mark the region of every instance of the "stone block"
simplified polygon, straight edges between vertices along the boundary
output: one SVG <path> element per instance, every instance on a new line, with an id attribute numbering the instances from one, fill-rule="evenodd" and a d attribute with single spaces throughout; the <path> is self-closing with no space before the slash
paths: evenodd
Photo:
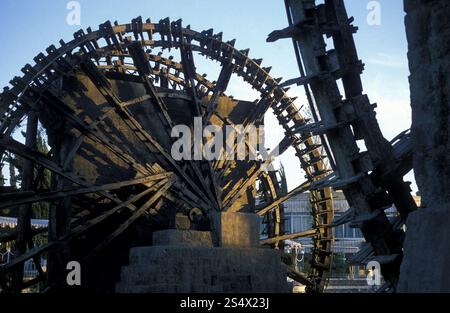
<path id="1" fill-rule="evenodd" d="M 189 219 L 186 215 L 178 213 L 177 212 L 175 219 L 175 228 L 179 230 L 190 230 L 191 228 L 191 223 Z"/>
<path id="2" fill-rule="evenodd" d="M 207 231 L 184 230 L 172 229 L 167 230 L 157 231 L 153 233 L 153 239 L 152 244 L 158 246 L 181 246 L 213 246 L 211 237 L 211 233 Z"/>
<path id="3" fill-rule="evenodd" d="M 131 292 L 135 293 L 160 292 L 180 292 L 187 293 L 194 292 L 198 293 L 217 292 L 289 292 L 286 270 L 281 264 L 280 251 L 270 249 L 252 248 L 191 247 L 187 246 L 152 246 L 148 247 L 135 247 L 130 250 L 130 264 L 122 268 L 121 279 L 116 286 L 116 292 Z"/>
<path id="4" fill-rule="evenodd" d="M 241 213 L 218 212 L 212 214 L 210 217 L 212 224 L 214 237 L 213 239 L 216 244 L 221 247 L 259 247 L 260 227 L 260 218 L 257 214 Z"/>
<path id="5" fill-rule="evenodd" d="M 447 206 L 446 210 L 435 210 L 428 208 L 419 210 L 410 214 L 407 221 L 407 229 L 404 247 L 404 256 L 400 271 L 400 277 L 397 292 L 446 292 L 450 292 L 450 281 L 447 268 L 450 263 L 450 252 L 449 248 L 450 236 L 447 225 L 450 225 L 450 207 Z"/>

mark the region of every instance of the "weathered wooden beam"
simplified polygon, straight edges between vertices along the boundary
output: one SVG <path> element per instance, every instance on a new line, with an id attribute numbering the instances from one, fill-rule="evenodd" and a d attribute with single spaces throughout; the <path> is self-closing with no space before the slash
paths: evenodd
<path id="1" fill-rule="evenodd" d="M 100 124 L 104 124 L 103 122 L 106 118 L 115 108 L 109 108 L 104 114 L 99 117 L 94 121 L 87 127 L 87 134 L 85 126 L 77 122 L 78 127 L 82 127 L 84 131 L 78 136 L 72 148 L 68 154 L 66 160 L 64 160 L 63 166 L 67 166 L 69 162 L 71 162 L 86 137 L 89 138 L 89 134 L 93 134 L 94 138 L 96 132 L 101 134 L 97 126 Z M 111 150 L 117 155 L 122 158 L 126 158 L 127 161 L 132 163 L 133 167 L 141 172 L 146 171 L 144 167 L 139 164 L 137 160 L 127 153 L 121 149 L 116 145 L 114 145 L 109 142 L 107 143 L 103 140 L 101 140 L 102 145 L 104 145 Z M 144 96 L 140 97 L 124 102 L 124 106 L 128 106 L 145 101 L 150 98 L 147 94 Z M 106 139 L 105 137 L 101 135 L 102 138 Z"/>
<path id="2" fill-rule="evenodd" d="M 264 160 L 259 164 L 254 164 L 250 170 L 250 174 L 244 179 L 243 179 L 241 184 L 236 185 L 230 193 L 225 197 L 224 206 L 226 210 L 230 208 L 231 204 L 239 198 L 245 191 L 249 186 L 255 183 L 258 177 L 270 164 L 276 156 L 274 153 L 278 149 L 274 149 L 270 154 L 266 155 Z M 284 145 L 285 139 L 282 139 L 280 143 L 276 146 Z M 250 147 L 252 145 L 247 145 L 247 147 Z M 254 153 L 256 151 L 251 151 Z"/>
<path id="3" fill-rule="evenodd" d="M 161 188 L 167 184 L 168 179 L 164 179 L 157 183 L 156 183 L 140 193 L 131 197 L 125 201 L 119 201 L 119 204 L 113 208 L 79 226 L 75 227 L 70 233 L 61 238 L 56 241 L 49 242 L 39 247 L 32 248 L 24 254 L 12 260 L 7 264 L 0 268 L 0 273 L 4 273 L 22 264 L 27 260 L 33 257 L 33 256 L 41 254 L 57 246 L 65 245 L 70 241 L 84 234 L 84 233 L 105 220 L 124 207 L 128 208 L 133 212 L 139 209 L 132 204 L 137 201 L 154 190 Z"/>
<path id="4" fill-rule="evenodd" d="M 313 284 L 313 282 L 304 274 L 297 271 L 291 266 L 289 266 L 285 264 L 282 265 L 285 267 L 288 277 L 306 286 L 312 286 Z"/>
<path id="5" fill-rule="evenodd" d="M 183 41 L 179 47 L 181 56 L 181 61 L 183 68 L 184 77 L 186 82 L 188 92 L 194 100 L 194 116 L 202 116 L 203 112 L 202 108 L 201 101 L 198 96 L 198 95 L 194 78 L 196 77 L 196 68 L 194 62 L 194 57 L 192 51 L 191 45 L 189 43 L 185 42 L 185 38 L 181 35 L 182 41 Z"/>
<path id="6" fill-rule="evenodd" d="M 144 50 L 140 42 L 133 42 L 129 44 L 128 49 L 143 83 L 147 93 L 158 109 L 158 113 L 162 122 L 164 130 L 166 131 L 168 138 L 171 138 L 170 130 L 174 127 L 173 123 L 167 111 L 167 107 L 159 96 L 155 86 L 153 84 L 147 76 L 154 73 L 149 64 L 149 57 Z M 195 108 L 199 108 L 194 112 L 198 117 L 201 112 L 201 105 L 199 97 L 198 97 L 194 79 L 197 77 L 192 52 L 192 51 L 185 50 L 189 48 L 182 46 L 180 49 L 183 61 L 181 67 L 185 75 L 185 84 L 194 103 Z M 216 208 L 220 207 L 220 200 L 216 192 L 213 194 L 210 189 L 206 180 L 202 174 L 196 162 L 189 162 L 188 166 L 193 170 L 195 174 L 209 198 Z M 212 173 L 211 168 L 208 173 Z M 214 181 L 212 183 L 214 186 Z"/>
<path id="7" fill-rule="evenodd" d="M 180 20 L 179 24 L 181 43 L 179 47 L 181 58 L 181 62 L 188 94 L 192 97 L 194 105 L 194 116 L 203 116 L 202 103 L 197 91 L 197 87 L 195 82 L 196 74 L 196 70 L 194 58 L 191 45 L 187 42 L 183 35 Z M 219 194 L 214 172 L 210 161 L 206 161 L 207 173 L 211 179 L 212 188 L 214 192 L 211 192 L 211 186 L 208 186 L 205 179 L 194 161 L 193 164 L 193 170 L 199 178 L 206 192 L 217 209 L 219 209 L 221 205 L 221 200 Z M 204 124 L 208 122 L 208 118 L 201 120 Z M 202 138 L 203 142 L 204 138 Z"/>
<path id="8" fill-rule="evenodd" d="M 65 178 L 78 185 L 85 187 L 89 187 L 92 186 L 81 178 L 69 172 L 65 172 L 62 168 L 52 161 L 48 159 L 45 155 L 34 150 L 28 148 L 24 145 L 18 142 L 11 138 L 4 138 L 0 137 L 0 147 L 2 147 L 9 151 L 10 151 L 27 159 L 33 160 L 35 163 L 45 167 L 51 171 Z M 99 191 L 95 192 L 117 203 L 121 203 L 122 201 L 111 194 L 105 191 Z"/>
<path id="9" fill-rule="evenodd" d="M 82 180 L 74 175 L 70 173 L 66 173 L 61 167 L 52 161 L 47 158 L 47 156 L 37 151 L 32 149 L 21 143 L 17 141 L 12 138 L 5 138 L 0 136 L 0 147 L 1 147 L 28 160 L 30 160 L 46 168 L 55 173 L 68 179 L 77 184 L 86 186 L 87 184 Z"/>
<path id="10" fill-rule="evenodd" d="M 149 67 L 148 62 L 151 61 L 158 64 L 160 63 L 176 70 L 183 70 L 183 67 L 181 63 L 177 63 L 162 57 L 148 54 L 144 51 L 140 42 L 134 42 L 129 44 L 129 48 L 130 52 L 133 56 L 134 62 L 136 63 L 136 67 L 130 67 L 130 69 L 138 70 L 140 77 L 139 81 L 143 81 L 143 82 L 148 94 L 154 93 L 157 91 L 147 76 L 149 73 L 153 75 L 161 75 L 161 72 L 157 72 L 154 68 Z M 197 167 L 197 162 L 189 162 L 188 165 L 192 169 L 204 188 L 211 198 L 215 199 L 220 208 L 220 192 L 216 191 L 215 194 L 211 194 L 210 190 L 207 186 L 213 185 L 213 190 L 218 190 L 217 186 L 214 186 L 216 180 L 208 181 L 200 174 L 199 167 L 201 164 Z M 213 89 L 214 85 L 206 80 L 199 74 L 195 73 L 195 80 L 201 82 L 209 89 Z M 222 83 L 218 82 L 218 85 L 225 89 L 224 76 L 222 73 L 220 80 Z M 208 170 L 207 175 L 214 173 L 211 168 L 208 161 Z M 99 55 L 105 55 L 105 51 L 99 51 Z M 179 81 L 184 85 L 188 84 L 188 81 Z M 187 99 L 192 101 L 193 97 L 192 96 Z M 165 126 L 167 122 L 163 120 L 162 122 Z M 152 97 L 146 95 L 146 97 L 151 99 Z M 168 126 L 163 129 L 170 129 Z M 175 79 L 171 75 L 170 79 Z M 172 125 L 171 120 L 168 124 Z M 160 91 L 157 95 L 161 95 Z M 212 177 L 216 175 L 209 175 Z"/>
<path id="11" fill-rule="evenodd" d="M 132 115 L 127 108 L 123 106 L 121 102 L 113 92 L 109 83 L 102 73 L 100 73 L 90 59 L 85 59 L 81 64 L 82 69 L 88 76 L 100 92 L 110 104 L 118 110 L 124 119 L 124 121 L 131 130 L 138 135 L 138 137 L 145 147 L 147 147 L 152 154 L 157 153 L 155 156 L 162 162 L 168 163 L 186 182 L 199 196 L 201 201 L 200 206 L 206 211 L 215 206 L 211 201 L 197 185 L 193 181 L 177 163 L 171 156 L 159 143 L 153 136 L 148 133 Z M 204 201 L 209 199 L 209 202 Z"/>
<path id="12" fill-rule="evenodd" d="M 213 93 L 206 107 L 206 122 L 208 122 L 213 114 L 216 112 L 219 97 L 223 95 L 227 88 L 234 70 L 235 66 L 232 62 L 222 64 L 222 67 L 219 76 L 215 85 L 213 89 Z"/>
<path id="13" fill-rule="evenodd" d="M 70 220 L 72 213 L 72 199 L 69 197 L 64 197 L 52 204 L 49 211 L 49 225 L 48 240 L 49 242 L 54 241 L 70 232 Z M 60 247 L 60 249 L 49 251 L 47 259 L 48 281 L 50 283 L 55 280 L 58 276 L 63 275 L 65 266 L 69 260 L 69 252 L 68 247 Z M 63 164 L 66 157 L 71 145 L 70 141 L 65 140 L 56 144 L 55 148 L 55 152 L 52 157 L 54 162 L 57 164 Z M 54 176 L 52 182 L 52 188 L 59 190 L 63 189 L 72 185 L 71 181 L 61 176 Z M 64 172 L 72 172 L 72 162 L 68 162 L 64 168 L 64 164 L 61 168 Z"/>
<path id="14" fill-rule="evenodd" d="M 310 190 L 312 183 L 309 181 L 305 181 L 305 182 L 301 184 L 286 194 L 275 199 L 269 203 L 264 203 L 256 207 L 257 212 L 256 213 L 261 216 L 262 216 L 272 209 L 293 197 L 301 193 L 303 193 L 309 190 Z"/>
<path id="15" fill-rule="evenodd" d="M 167 106 L 159 95 L 154 85 L 147 76 L 154 72 L 150 66 L 147 54 L 144 52 L 141 42 L 132 42 L 127 48 L 132 58 L 140 77 L 144 84 L 147 94 L 158 110 L 158 115 L 160 119 L 163 124 L 164 129 L 168 132 L 168 137 L 170 138 L 170 130 L 174 126 L 170 116 L 169 117 Z"/>
<path id="16" fill-rule="evenodd" d="M 66 241 L 74 239 L 83 234 L 90 229 L 95 226 L 104 221 L 120 210 L 126 207 L 130 209 L 132 212 L 136 212 L 139 209 L 132 204 L 137 201 L 138 201 L 150 193 L 161 188 L 166 188 L 168 182 L 172 182 L 173 178 L 169 177 L 165 178 L 158 182 L 152 182 L 148 188 L 136 195 L 134 195 L 128 199 L 120 203 L 111 209 L 79 226 L 75 227 L 71 233 L 67 236 L 61 239 Z M 169 189 L 165 189 L 166 191 Z"/>
<path id="17" fill-rule="evenodd" d="M 27 243 L 29 236 L 31 239 L 31 205 L 25 204 L 19 208 L 17 219 L 17 237 L 15 243 L 15 250 L 14 252 L 16 256 L 20 256 L 26 252 Z M 27 148 L 32 149 L 36 148 L 38 126 L 38 117 L 34 111 L 30 111 L 28 115 L 25 144 Z M 32 190 L 34 170 L 34 165 L 33 161 L 29 159 L 25 159 L 23 165 L 21 191 L 28 191 Z M 18 268 L 14 274 L 12 289 L 17 293 L 19 293 L 22 287 L 23 281 L 23 268 Z"/>
<path id="18" fill-rule="evenodd" d="M 368 170 L 358 167 L 364 158 L 356 144 L 356 140 L 364 139 L 372 164 L 381 171 L 390 172 L 395 165 L 391 146 L 383 137 L 375 118 L 374 108 L 368 101 L 367 97 L 362 95 L 362 84 L 359 76 L 362 68 L 357 56 L 352 34 L 354 29 L 349 25 L 351 21 L 347 17 L 344 5 L 342 0 L 329 0 L 317 7 L 313 0 L 310 7 L 306 2 L 299 0 L 287 0 L 288 15 L 293 25 L 312 15 L 319 17 L 319 10 L 327 10 L 334 13 L 327 15 L 327 22 L 335 28 L 326 34 L 332 35 L 335 50 L 326 52 L 326 46 L 323 35 L 324 30 L 315 18 L 305 28 L 302 24 L 302 31 L 293 34 L 293 38 L 297 41 L 303 64 L 299 61 L 299 68 L 304 65 L 305 71 L 303 76 L 316 77 L 309 82 L 323 124 L 327 127 L 345 122 L 351 122 L 347 125 L 326 133 L 336 164 L 336 169 L 341 180 L 345 181 L 360 174 L 366 174 Z M 412 198 L 402 180 L 391 175 L 378 179 L 373 180 L 366 175 L 357 182 L 344 187 L 343 191 L 349 204 L 355 208 L 358 214 L 366 214 L 378 210 L 377 201 L 368 201 L 375 197 L 384 197 L 379 190 L 386 189 L 393 198 L 395 204 L 405 208 L 406 213 L 412 205 Z M 362 231 L 367 239 L 375 248 L 376 254 L 386 255 L 395 250 L 392 246 L 398 243 L 387 243 L 388 235 L 380 236 L 380 233 L 389 234 L 393 232 L 393 227 L 384 214 L 379 216 L 376 220 L 370 221 L 370 227 L 363 227 Z M 347 99 L 343 101 L 336 80 L 336 74 L 342 78 Z M 385 278 L 395 283 L 398 270 L 388 270 Z M 351 111 L 350 116 L 346 113 Z"/>
<path id="19" fill-rule="evenodd" d="M 282 235 L 271 238 L 265 239 L 260 241 L 261 245 L 269 245 L 274 244 L 277 242 L 285 240 L 290 240 L 300 238 L 309 237 L 313 237 L 317 235 L 318 231 L 318 229 L 312 229 L 304 231 L 295 233 L 294 233 Z"/>
<path id="20" fill-rule="evenodd" d="M 92 252 L 83 260 L 88 263 L 101 251 L 119 236 L 127 229 L 140 217 L 151 207 L 155 204 L 171 186 L 174 180 L 173 177 L 165 181 L 165 184 L 159 187 L 157 192 L 138 209 L 134 212 L 132 216 L 122 224 L 112 233 L 103 240 L 100 244 L 95 247 Z"/>
<path id="21" fill-rule="evenodd" d="M 12 200 L 5 201 L 0 204 L 0 209 L 19 205 L 51 200 L 74 196 L 79 195 L 90 193 L 95 193 L 99 191 L 114 190 L 129 186 L 140 184 L 145 184 L 152 181 L 157 180 L 168 177 L 171 173 L 166 173 L 162 174 L 158 174 L 135 179 L 118 182 L 99 186 L 95 186 L 76 188 L 72 188 L 54 191 L 45 192 L 41 193 L 35 193 L 33 192 L 30 196 L 29 194 L 25 196 L 21 193 L 17 193 L 17 197 Z M 9 194 L 7 198 L 13 197 L 13 194 Z M 3 197 L 0 195 L 0 199 Z"/>
<path id="22" fill-rule="evenodd" d="M 50 89 L 49 89 L 41 95 L 41 100 L 45 102 L 46 105 L 51 105 L 53 109 L 62 114 L 67 120 L 70 123 L 83 134 L 90 139 L 106 147 L 119 158 L 134 168 L 138 172 L 142 174 L 149 174 L 149 171 L 144 166 L 128 153 L 115 144 L 104 135 L 97 127 L 98 124 L 102 124 L 103 119 L 107 116 L 108 112 L 102 115 L 100 119 L 89 126 L 86 126 L 84 122 L 80 120 L 68 106 Z M 68 165 L 68 162 L 72 160 L 83 141 L 84 137 L 80 136 L 78 138 L 64 161 L 65 165 Z"/>

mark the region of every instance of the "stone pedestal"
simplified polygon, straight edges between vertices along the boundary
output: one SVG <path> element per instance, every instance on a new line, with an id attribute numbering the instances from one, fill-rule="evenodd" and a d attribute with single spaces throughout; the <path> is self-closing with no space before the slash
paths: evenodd
<path id="1" fill-rule="evenodd" d="M 259 217 L 253 214 L 231 213 L 219 213 L 212 216 L 212 224 L 215 231 L 171 230 L 158 231 L 153 234 L 153 246 L 132 248 L 130 252 L 129 265 L 122 268 L 120 281 L 116 286 L 116 292 L 123 293 L 142 293 L 161 292 L 184 293 L 203 293 L 214 292 L 219 293 L 234 292 L 257 293 L 290 292 L 287 282 L 287 274 L 281 263 L 280 250 L 264 249 L 259 247 Z"/>
<path id="2" fill-rule="evenodd" d="M 412 137 L 414 148 L 413 163 L 415 176 L 422 198 L 422 208 L 411 214 L 408 219 L 403 261 L 401 267 L 400 280 L 397 288 L 398 292 L 450 292 L 450 277 L 447 272 L 450 264 L 450 191 L 450 104 L 449 100 L 450 94 L 450 60 L 448 53 L 450 46 L 450 31 L 448 20 L 450 13 L 450 4 L 448 0 L 404 0 L 406 15 L 405 21 L 408 44 L 408 51 L 412 115 Z"/>
<path id="3" fill-rule="evenodd" d="M 199 246 L 203 246 L 212 247 L 213 245 L 211 235 L 211 233 L 206 231 L 185 230 L 169 229 L 171 230 L 158 231 L 153 234 L 153 246 L 193 246 L 191 247 Z"/>
<path id="4" fill-rule="evenodd" d="M 430 208 L 420 209 L 409 216 L 407 223 L 407 234 L 404 246 L 404 258 L 401 266 L 400 279 L 397 289 L 398 292 L 450 292 L 450 281 L 448 274 L 448 267 L 450 264 L 450 235 L 449 228 L 444 225 L 450 225 L 450 211 L 436 211 Z"/>
<path id="5" fill-rule="evenodd" d="M 214 240 L 217 246 L 224 247 L 259 247 L 259 240 L 260 218 L 257 214 L 235 213 L 229 213 L 225 212 L 223 213 L 217 213 L 211 214 L 210 219 L 212 220 L 213 234 Z"/>
<path id="6" fill-rule="evenodd" d="M 281 266 L 279 252 L 271 249 L 241 248 L 231 248 L 175 246 L 153 246 L 149 247 L 138 247 L 130 249 L 130 258 L 129 265 L 122 268 L 120 282 L 116 286 L 116 292 L 123 293 L 148 293 L 155 292 L 188 293 L 260 292 L 288 292 L 286 275 Z"/>

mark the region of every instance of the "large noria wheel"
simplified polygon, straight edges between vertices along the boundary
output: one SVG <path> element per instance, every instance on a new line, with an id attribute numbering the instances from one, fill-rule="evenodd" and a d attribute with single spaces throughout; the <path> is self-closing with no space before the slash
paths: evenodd
<path id="1" fill-rule="evenodd" d="M 309 291 L 322 291 L 332 256 L 332 231 L 333 209 L 331 187 L 321 187 L 321 182 L 331 174 L 320 140 L 308 130 L 308 119 L 303 117 L 295 103 L 278 84 L 280 80 L 269 76 L 270 68 L 261 67 L 261 60 L 248 58 L 249 50 L 236 50 L 234 41 L 222 42 L 222 33 L 214 34 L 212 29 L 201 32 L 182 27 L 181 20 L 170 22 L 168 17 L 158 23 L 144 22 L 140 17 L 125 25 L 103 23 L 98 31 L 78 31 L 71 42 L 60 41 L 60 47 L 51 46 L 34 58 L 36 65 L 26 65 L 22 70 L 25 76 L 14 78 L 0 96 L 0 154 L 20 160 L 21 178 L 20 189 L 1 187 L 0 209 L 18 217 L 18 230 L 2 237 L 2 241 L 15 241 L 14 259 L 1 268 L 1 289 L 5 292 L 17 292 L 40 283 L 40 290 L 47 291 L 62 288 L 65 283 L 65 271 L 68 260 L 79 260 L 85 273 L 84 287 L 94 290 L 108 290 L 115 278 L 111 273 L 120 266 L 131 245 L 148 244 L 147 239 L 153 230 L 173 227 L 176 213 L 188 215 L 197 229 L 209 229 L 208 216 L 212 211 L 255 212 L 263 217 L 268 238 L 260 243 L 271 248 L 281 248 L 283 240 L 312 236 L 314 245 L 309 275 L 303 275 L 289 268 L 289 275 L 307 286 Z M 173 157 L 173 126 L 182 124 L 194 129 L 194 118 L 202 117 L 201 125 L 244 130 L 262 124 L 269 109 L 273 111 L 286 135 L 278 146 L 280 155 L 289 148 L 294 148 L 301 167 L 306 174 L 304 183 L 286 194 L 281 194 L 276 172 L 266 170 L 274 155 L 267 156 L 266 149 L 252 152 L 256 159 L 232 160 L 187 160 Z M 290 234 L 283 233 L 283 202 L 295 195 L 310 190 L 314 228 L 305 232 Z M 260 99 L 254 102 L 236 100 L 224 93 L 233 74 L 242 78 L 243 82 L 260 93 Z M 194 57 L 201 56 L 221 64 L 220 76 L 212 82 L 196 72 Z M 30 227 L 31 212 L 38 202 L 48 208 L 49 228 L 37 231 Z M 37 266 L 39 275 L 23 280 L 23 263 L 32 259 Z M 37 147 L 38 128 L 44 130 L 50 149 L 46 154 Z M 33 238 L 47 234 L 47 242 L 36 247 Z M 26 136 L 24 143 L 15 134 L 25 130 Z M 226 137 L 232 149 L 239 143 Z M 49 261 L 46 268 L 40 263 L 42 256 Z M 51 178 L 49 185 L 42 182 L 49 174 Z M 179 61 L 168 53 L 179 54 Z M 251 150 L 247 137 L 244 145 Z"/>

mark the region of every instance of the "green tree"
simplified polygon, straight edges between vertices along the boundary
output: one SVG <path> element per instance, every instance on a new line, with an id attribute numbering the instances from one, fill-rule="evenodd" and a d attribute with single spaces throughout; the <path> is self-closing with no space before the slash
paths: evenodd
<path id="1" fill-rule="evenodd" d="M 0 162 L 0 187 L 3 187 L 5 184 L 5 180 L 6 180 L 3 174 L 3 168 L 5 164 L 5 160 L 4 155 L 2 156 L 0 156 L 1 157 Z"/>
<path id="2" fill-rule="evenodd" d="M 288 189 L 286 175 L 284 167 L 282 163 L 280 161 L 280 168 L 279 170 L 280 180 L 279 182 L 281 195 L 284 195 L 288 193 Z"/>
<path id="3" fill-rule="evenodd" d="M 34 176 L 35 188 L 39 190 L 45 189 L 49 189 L 51 184 L 51 175 L 50 171 L 44 168 L 40 167 L 35 167 Z M 45 202 L 38 202 L 32 204 L 32 214 L 33 218 L 44 219 L 48 218 L 49 207 L 49 203 Z M 42 153 L 47 155 L 49 152 L 48 147 L 44 138 L 45 130 L 41 127 L 40 127 L 37 134 L 36 147 L 38 151 Z"/>
<path id="4" fill-rule="evenodd" d="M 20 188 L 20 183 L 18 183 L 21 179 L 22 165 L 22 161 L 20 157 L 10 154 L 6 157 L 9 165 L 10 186 L 17 188 Z M 51 172 L 48 170 L 40 166 L 35 166 L 33 177 L 34 185 L 34 189 L 41 190 L 49 189 L 51 184 Z M 32 203 L 32 218 L 44 219 L 48 218 L 49 203 L 45 202 Z M 36 149 L 43 154 L 48 154 L 49 150 L 45 140 L 45 130 L 41 127 L 40 127 L 37 134 L 36 143 Z M 26 137 L 26 133 L 22 131 L 22 136 Z M 12 208 L 10 212 L 15 212 Z M 15 173 L 17 169 L 18 174 Z"/>
<path id="5" fill-rule="evenodd" d="M 8 156 L 9 170 L 9 174 L 10 186 L 16 188 L 17 188 L 17 180 L 18 178 L 15 171 L 18 161 L 19 160 L 11 155 Z"/>

